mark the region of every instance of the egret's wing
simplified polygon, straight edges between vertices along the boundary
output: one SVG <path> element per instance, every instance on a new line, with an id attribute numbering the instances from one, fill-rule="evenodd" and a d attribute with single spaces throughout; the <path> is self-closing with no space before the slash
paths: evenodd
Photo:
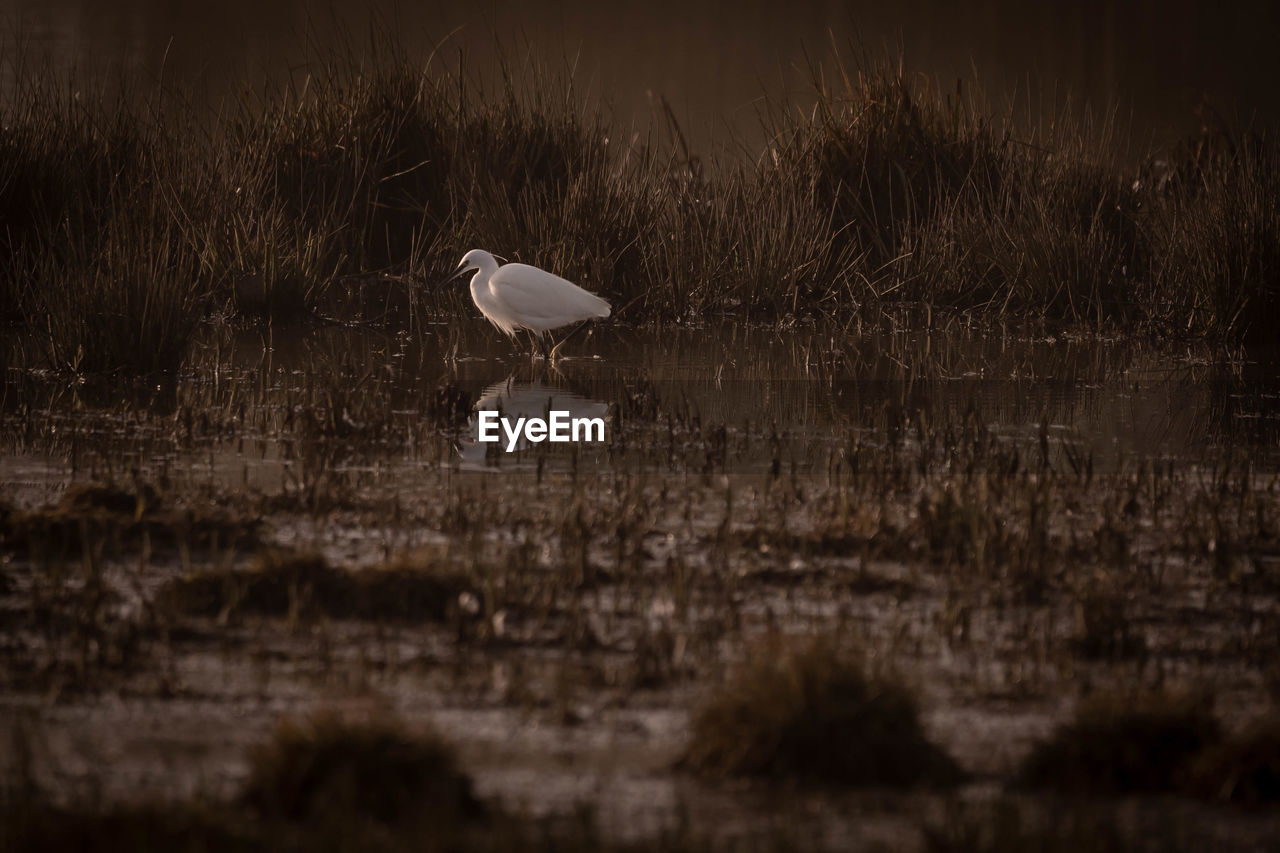
<path id="1" fill-rule="evenodd" d="M 489 286 L 493 295 L 521 325 L 535 329 L 550 329 L 587 319 L 608 317 L 610 310 L 609 304 L 599 297 L 560 277 L 535 267 L 522 264 L 506 264 L 490 277 Z"/>

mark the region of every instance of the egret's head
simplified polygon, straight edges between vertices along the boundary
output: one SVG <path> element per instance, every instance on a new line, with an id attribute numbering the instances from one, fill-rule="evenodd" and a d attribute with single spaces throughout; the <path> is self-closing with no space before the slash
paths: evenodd
<path id="1" fill-rule="evenodd" d="M 455 272 L 457 274 L 476 269 L 482 269 L 489 266 L 496 266 L 496 262 L 492 254 L 484 250 L 474 249 L 469 251 L 465 254 Z"/>

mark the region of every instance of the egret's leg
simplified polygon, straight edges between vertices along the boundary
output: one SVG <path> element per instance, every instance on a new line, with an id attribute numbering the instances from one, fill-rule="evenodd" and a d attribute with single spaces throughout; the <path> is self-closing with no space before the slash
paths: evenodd
<path id="1" fill-rule="evenodd" d="M 545 335 L 538 335 L 537 338 L 542 357 L 546 360 L 550 361 L 554 356 L 554 349 L 549 354 Z"/>
<path id="2" fill-rule="evenodd" d="M 539 347 L 539 342 L 537 336 L 531 330 L 525 329 L 524 331 L 526 336 L 527 346 L 527 353 L 531 358 L 537 355 Z"/>
<path id="3" fill-rule="evenodd" d="M 554 360 L 560 348 L 571 339 L 589 325 L 590 321 L 588 320 L 582 322 L 572 331 L 563 338 L 550 352 L 550 359 Z"/>

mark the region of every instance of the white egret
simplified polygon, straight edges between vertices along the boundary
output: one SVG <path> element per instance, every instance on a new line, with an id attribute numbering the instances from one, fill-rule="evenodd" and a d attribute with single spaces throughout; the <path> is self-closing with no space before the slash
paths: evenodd
<path id="1" fill-rule="evenodd" d="M 610 303 L 569 281 L 536 267 L 518 263 L 510 263 L 499 266 L 493 255 L 484 250 L 472 249 L 462 259 L 454 276 L 478 269 L 470 281 L 470 288 L 473 301 L 483 315 L 501 331 L 513 337 L 520 328 L 535 335 L 546 356 L 544 336 L 547 332 L 572 324 L 610 316 Z M 571 337 L 572 333 L 550 351 L 549 358 L 554 359 L 556 351 Z"/>

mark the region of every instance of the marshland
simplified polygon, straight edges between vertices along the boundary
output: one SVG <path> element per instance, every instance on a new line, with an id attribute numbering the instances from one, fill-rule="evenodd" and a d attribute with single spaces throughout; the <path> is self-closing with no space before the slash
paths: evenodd
<path id="1" fill-rule="evenodd" d="M 516 49 L 479 68 L 440 41 L 425 56 L 392 27 L 358 42 L 319 47 L 304 69 L 204 105 L 165 82 L 67 71 L 9 49 L 0 134 L 0 836 L 6 849 L 920 849 L 924 850 L 1268 848 L 1280 832 L 1280 325 L 1280 146 L 1266 122 L 1218 122 L 1136 155 L 1117 119 L 1072 109 L 1032 117 L 984 92 L 982 79 L 944 82 L 853 42 L 809 54 L 803 94 L 759 100 L 750 133 L 708 151 L 664 100 L 641 129 L 622 121 L 567 62 Z M 465 250 L 478 247 L 554 271 L 607 298 L 615 309 L 548 364 L 483 321 L 463 284 L 445 282 Z M 504 448 L 476 442 L 478 410 L 604 418 L 605 442 Z"/>

